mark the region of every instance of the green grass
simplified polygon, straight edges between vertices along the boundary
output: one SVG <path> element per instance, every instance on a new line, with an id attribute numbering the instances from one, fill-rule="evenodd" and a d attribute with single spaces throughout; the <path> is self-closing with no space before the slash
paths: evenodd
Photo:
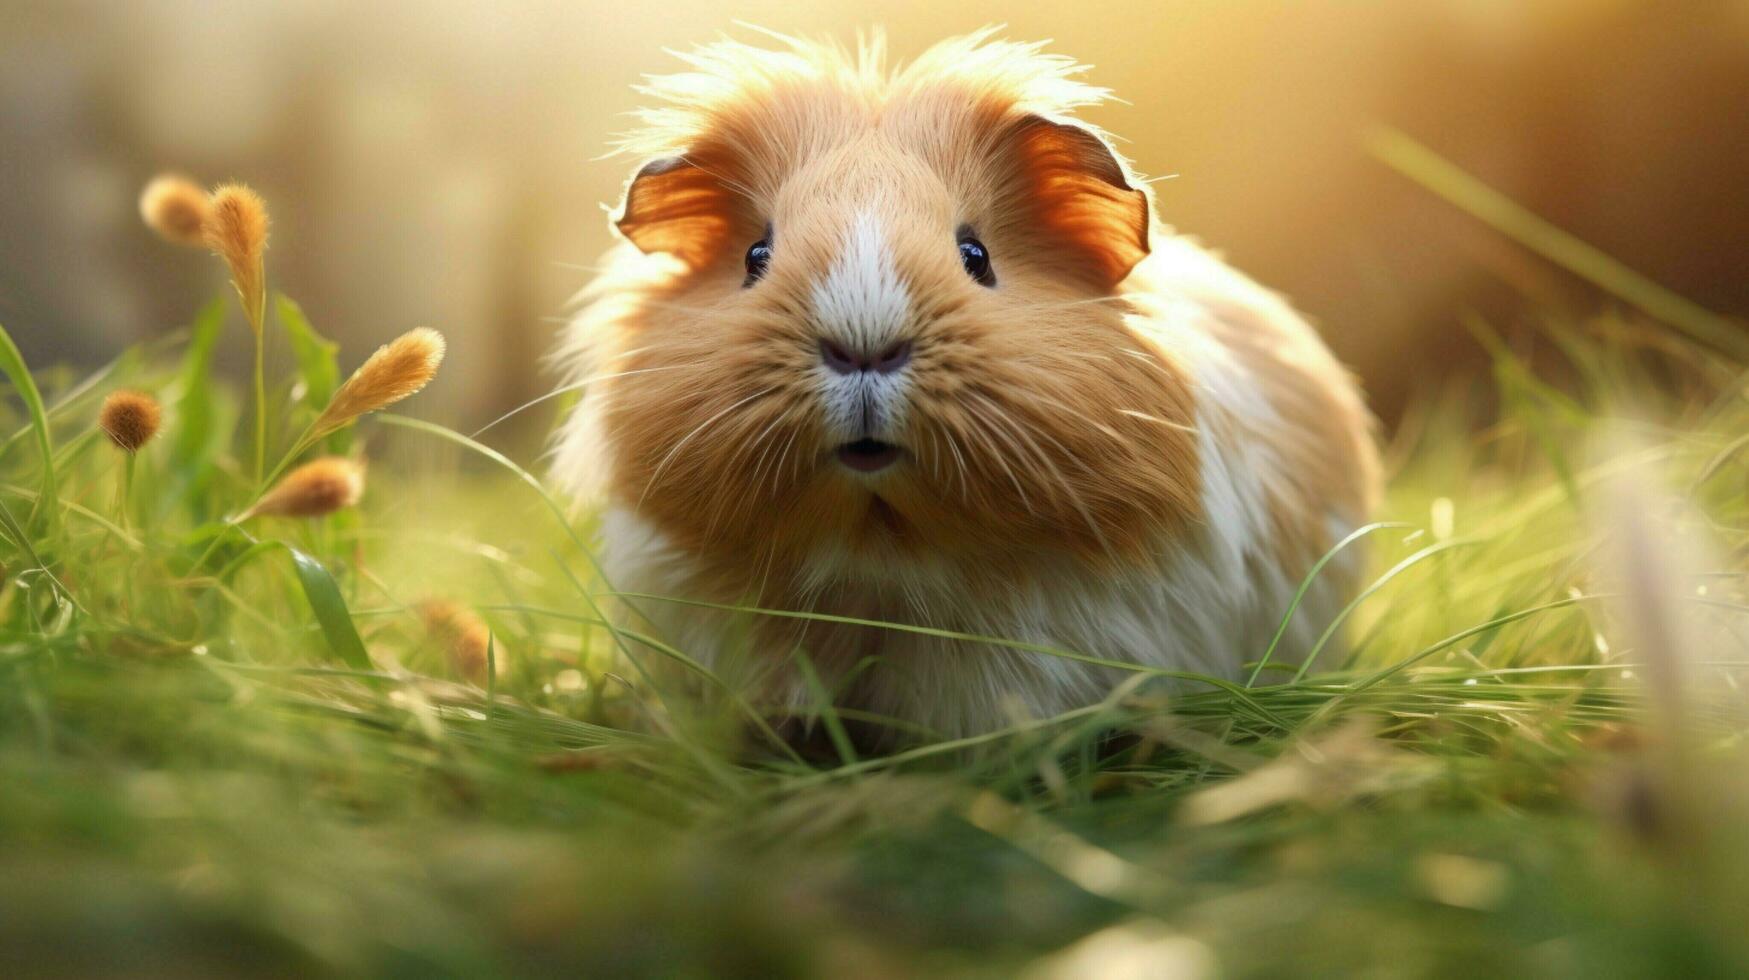
<path id="1" fill-rule="evenodd" d="M 312 522 L 223 520 L 255 496 L 244 397 L 212 376 L 227 307 L 214 303 L 190 324 L 84 380 L 51 370 L 32 381 L 6 339 L 0 361 L 17 391 L 0 412 L 0 973 L 706 976 L 1108 975 L 1116 955 L 1154 956 L 1161 975 L 1678 975 L 1739 974 L 1749 966 L 1749 781 L 1734 661 L 1747 661 L 1749 404 L 1741 362 L 1648 322 L 1541 322 L 1513 346 L 1473 323 L 1495 371 L 1427 394 L 1393 439 L 1390 502 L 1366 541 L 1377 577 L 1310 670 L 1258 663 L 1251 685 L 1207 684 L 1169 698 L 1141 674 L 1098 707 L 980 738 L 860 757 L 822 710 L 825 754 L 798 759 L 734 709 L 706 712 L 683 653 L 601 616 L 613 602 L 591 571 L 589 529 L 507 456 L 427 422 L 376 418 L 326 440 L 331 452 L 366 443 L 378 460 L 363 509 Z M 335 351 L 288 301 L 268 328 L 289 331 L 296 361 L 269 394 L 277 434 L 301 432 L 339 382 Z M 168 429 L 139 457 L 126 519 L 115 503 L 123 458 L 91 428 L 98 401 L 124 383 L 163 398 Z M 467 603 L 487 620 L 502 669 L 485 691 L 456 677 L 414 610 L 434 596 Z"/>

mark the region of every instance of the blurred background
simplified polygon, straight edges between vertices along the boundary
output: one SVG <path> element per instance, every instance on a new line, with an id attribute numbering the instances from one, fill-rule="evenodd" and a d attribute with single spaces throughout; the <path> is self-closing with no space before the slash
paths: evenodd
<path id="1" fill-rule="evenodd" d="M 275 213 L 268 280 L 300 300 L 320 330 L 342 342 L 344 365 L 411 325 L 433 325 L 451 338 L 453 356 L 419 412 L 471 428 L 540 393 L 551 383 L 540 362 L 573 294 L 610 238 L 602 207 L 615 201 L 631 162 L 599 159 L 635 104 L 638 76 L 677 68 L 663 48 L 684 48 L 726 32 L 755 40 L 737 21 L 852 40 L 857 27 L 884 26 L 897 58 L 990 22 L 1094 66 L 1090 78 L 1126 98 L 1089 114 L 1121 137 L 1143 174 L 1176 176 L 1155 185 L 1163 217 L 1290 298 L 1319 322 L 1336 351 L 1362 374 L 1380 413 L 1394 419 L 1415 384 L 1482 361 L 1459 319 L 1478 311 L 1508 326 L 1527 309 L 1596 310 L 1599 298 L 1368 157 L 1360 137 L 1374 123 L 1393 124 L 1537 212 L 1675 290 L 1727 316 L 1749 311 L 1749 2 L 1589 0 L 1243 0 L 1065 4 L 1051 0 L 932 2 L 505 2 L 28 2 L 0 0 L 0 317 L 33 364 L 97 365 L 122 347 L 184 322 L 198 303 L 224 287 L 217 262 L 158 243 L 138 222 L 135 195 L 154 172 L 177 169 L 203 182 L 241 178 L 263 192 Z M 500 437 L 535 443 L 551 414 L 533 413 Z M 233 366 L 243 367 L 245 337 L 237 330 Z"/>

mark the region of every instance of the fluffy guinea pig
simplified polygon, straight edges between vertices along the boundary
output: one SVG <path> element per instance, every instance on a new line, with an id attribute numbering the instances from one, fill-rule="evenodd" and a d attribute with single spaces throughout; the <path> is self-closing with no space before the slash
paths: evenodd
<path id="1" fill-rule="evenodd" d="M 613 589 L 683 600 L 634 600 L 632 612 L 775 716 L 802 716 L 819 705 L 809 667 L 837 704 L 892 731 L 958 736 L 1058 713 L 1104 698 L 1126 672 L 1077 659 L 939 634 L 993 637 L 1097 658 L 1231 678 L 1265 651 L 1313 563 L 1368 516 L 1380 478 L 1370 418 L 1351 378 L 1289 305 L 1157 221 L 1148 189 L 1099 131 L 1071 114 L 1104 98 L 1072 61 L 982 33 L 937 44 L 908 65 L 889 68 L 878 43 L 854 51 L 798 40 L 771 51 L 725 40 L 684 56 L 689 70 L 647 82 L 652 105 L 620 147 L 641 160 L 613 222 L 624 242 L 606 257 L 558 356 L 584 395 L 558 431 L 553 474 L 564 487 L 601 501 L 604 570 Z M 1344 550 L 1318 576 L 1274 653 L 1278 662 L 1302 657 L 1355 585 L 1355 560 Z M 837 622 L 812 614 L 900 624 L 900 629 Z M 746 606 L 804 615 L 748 614 Z"/>

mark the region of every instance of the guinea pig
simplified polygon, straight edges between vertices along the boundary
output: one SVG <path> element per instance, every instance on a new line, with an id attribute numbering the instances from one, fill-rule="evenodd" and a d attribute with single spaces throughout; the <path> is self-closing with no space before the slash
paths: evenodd
<path id="1" fill-rule="evenodd" d="M 1264 654 L 1313 564 L 1368 517 L 1381 482 L 1372 423 L 1355 383 L 1290 306 L 1157 220 L 1149 189 L 1100 131 L 1072 114 L 1107 97 L 1073 61 L 984 32 L 936 44 L 911 63 L 889 68 L 879 41 L 856 49 L 785 38 L 775 51 L 725 40 L 684 55 L 686 72 L 651 79 L 641 91 L 654 101 L 619 148 L 641 161 L 612 220 L 623 241 L 607 255 L 559 346 L 567 381 L 585 392 L 556 433 L 553 477 L 571 492 L 600 501 L 603 574 L 615 592 L 644 594 L 628 613 L 775 717 L 807 717 L 827 694 L 845 715 L 897 732 L 955 738 L 1054 715 L 1104 699 L 1129 673 L 1110 662 L 1231 679 Z M 1314 579 L 1272 655 L 1281 664 L 1301 659 L 1355 587 L 1359 564 L 1345 548 Z"/>

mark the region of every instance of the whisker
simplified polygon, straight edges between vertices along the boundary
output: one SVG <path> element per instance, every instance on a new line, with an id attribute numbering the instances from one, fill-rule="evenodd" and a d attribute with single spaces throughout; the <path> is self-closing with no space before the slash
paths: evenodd
<path id="1" fill-rule="evenodd" d="M 1197 434 L 1201 431 L 1198 427 L 1174 422 L 1146 413 L 1129 409 L 1119 409 L 1121 414 L 1191 434 Z"/>
<path id="2" fill-rule="evenodd" d="M 1013 431 L 1017 437 L 1024 440 L 1031 446 L 1034 456 L 1055 477 L 1069 503 L 1080 513 L 1103 551 L 1115 561 L 1116 555 L 1085 502 L 1067 478 L 1037 444 L 1028 430 L 1000 411 L 1001 407 L 983 395 L 974 392 L 974 396 L 986 402 Z M 1037 433 L 1057 448 L 1065 458 L 1074 458 L 1058 440 L 1043 431 Z"/>
<path id="3" fill-rule="evenodd" d="M 990 451 L 986 453 L 1000 465 L 1017 491 L 1023 505 L 1031 515 L 1038 515 L 1017 476 L 999 447 L 995 446 L 992 438 L 994 434 L 991 420 L 987 419 L 973 406 L 968 405 L 969 415 L 983 422 L 982 434 Z M 1018 453 L 1018 447 L 1014 447 Z"/>
<path id="4" fill-rule="evenodd" d="M 553 260 L 549 263 L 552 267 L 592 274 L 600 274 L 606 272 L 610 267 L 597 264 L 589 264 L 573 263 L 560 260 Z"/>
<path id="5" fill-rule="evenodd" d="M 684 445 L 708 427 L 729 413 L 752 401 L 769 393 L 774 389 L 765 387 L 719 411 L 698 425 L 672 447 L 653 472 L 640 496 L 636 509 L 640 509 L 650 490 L 658 480 L 662 472 Z"/>
<path id="6" fill-rule="evenodd" d="M 941 434 L 945 440 L 955 460 L 960 482 L 962 500 L 969 505 L 970 501 L 969 475 L 966 461 L 952 433 L 944 425 L 941 429 Z"/>
<path id="7" fill-rule="evenodd" d="M 1099 432 L 1115 442 L 1127 444 L 1121 433 L 1061 401 L 1034 391 L 1028 396 L 1067 414 L 1083 422 L 1091 428 Z"/>
<path id="8" fill-rule="evenodd" d="M 750 454 L 754 445 L 782 419 L 781 414 L 778 419 L 769 424 L 756 440 L 745 442 L 732 452 L 725 466 L 725 470 L 733 470 L 738 466 L 743 455 Z M 719 520 L 729 508 L 725 506 L 717 506 L 712 508 L 710 519 L 706 526 L 704 538 L 709 541 L 714 538 L 715 529 Z M 736 430 L 758 423 L 757 419 L 749 420 L 743 416 L 732 423 L 734 428 L 729 432 L 724 433 L 724 437 L 735 438 Z M 717 496 L 719 500 L 727 499 L 727 494 Z"/>
<path id="9" fill-rule="evenodd" d="M 577 382 L 563 386 L 514 408 L 474 431 L 470 437 L 477 440 L 482 434 L 510 418 L 526 410 L 544 402 L 568 393 L 585 389 L 588 385 L 604 380 L 640 374 L 679 369 L 682 365 L 674 365 L 639 369 L 595 375 Z"/>
<path id="10" fill-rule="evenodd" d="M 704 306 L 685 304 L 653 297 L 647 297 L 642 301 L 642 305 L 648 308 L 668 312 L 676 312 L 702 316 L 709 316 L 719 314 L 723 311 L 723 304 Z"/>
<path id="11" fill-rule="evenodd" d="M 1130 297 L 1123 295 L 1109 295 L 1073 300 L 1056 301 L 1030 304 L 1032 309 L 1063 309 L 1111 303 L 1120 304 L 1130 304 Z"/>
<path id="12" fill-rule="evenodd" d="M 773 494 L 777 493 L 781 486 L 783 475 L 787 471 L 785 465 L 789 454 L 796 441 L 800 428 L 792 428 L 790 436 L 785 442 L 784 447 L 773 468 Z"/>
<path id="13" fill-rule="evenodd" d="M 757 459 L 753 461 L 753 466 L 747 485 L 756 488 L 763 486 L 763 471 L 771 451 L 778 442 L 767 437 L 780 425 L 790 420 L 795 411 L 793 405 L 784 407 L 751 442 L 747 450 L 748 455 L 752 454 L 753 448 L 760 447 Z M 773 493 L 778 489 L 774 482 Z"/>

